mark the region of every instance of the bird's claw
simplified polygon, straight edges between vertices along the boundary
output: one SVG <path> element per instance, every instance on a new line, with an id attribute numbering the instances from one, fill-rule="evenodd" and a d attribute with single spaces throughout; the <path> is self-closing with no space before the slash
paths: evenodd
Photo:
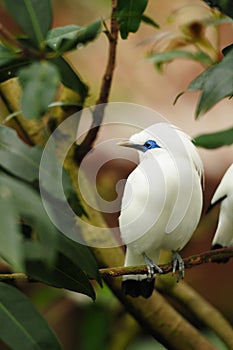
<path id="1" fill-rule="evenodd" d="M 160 274 L 164 273 L 163 272 L 163 270 L 157 265 L 144 253 L 143 255 L 147 268 L 148 273 L 147 274 L 147 280 L 149 281 L 153 279 L 155 274 L 156 274 L 157 271 Z"/>
<path id="2" fill-rule="evenodd" d="M 173 268 L 172 273 L 174 276 L 176 269 L 178 263 L 178 269 L 177 282 L 179 282 L 180 278 L 184 279 L 185 268 L 184 267 L 184 262 L 180 254 L 175 251 L 173 253 Z"/>

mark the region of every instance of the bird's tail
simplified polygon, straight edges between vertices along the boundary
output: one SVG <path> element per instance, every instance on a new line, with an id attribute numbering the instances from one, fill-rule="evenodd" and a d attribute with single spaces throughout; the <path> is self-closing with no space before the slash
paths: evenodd
<path id="1" fill-rule="evenodd" d="M 123 278 L 122 283 L 122 290 L 125 295 L 129 295 L 132 297 L 136 297 L 141 296 L 145 298 L 146 298 L 150 297 L 154 289 L 155 278 L 148 280 L 146 276 L 136 280 L 129 275 L 129 276 Z M 141 276 L 145 276 L 143 275 L 138 275 Z"/>
<path id="2" fill-rule="evenodd" d="M 147 274 L 142 274 L 144 275 L 127 275 L 123 276 L 122 283 L 122 292 L 127 295 L 129 295 L 132 297 L 136 297 L 141 296 L 145 298 L 149 298 L 153 292 L 154 289 L 155 279 L 154 277 L 150 278 L 149 279 Z M 125 266 L 136 266 L 145 265 L 145 263 L 144 258 L 142 254 L 137 254 L 133 253 L 130 249 L 127 248 L 125 262 Z"/>

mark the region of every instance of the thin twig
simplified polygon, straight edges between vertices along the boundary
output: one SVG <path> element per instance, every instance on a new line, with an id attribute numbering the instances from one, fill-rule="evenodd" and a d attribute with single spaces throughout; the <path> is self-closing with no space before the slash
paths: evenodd
<path id="1" fill-rule="evenodd" d="M 41 52 L 38 52 L 38 51 L 28 47 L 26 47 L 18 40 L 12 34 L 0 21 L 0 36 L 9 46 L 9 44 L 13 46 L 19 50 L 17 53 L 18 54 L 17 58 L 28 58 L 32 57 L 39 58 L 43 58 L 43 56 Z"/>
<path id="2" fill-rule="evenodd" d="M 20 281 L 27 282 L 29 281 L 29 277 L 26 274 L 22 273 L 3 273 L 5 274 L 0 274 L 0 282 L 3 281 L 5 282 L 10 281 L 17 281 L 15 280 Z"/>
<path id="3" fill-rule="evenodd" d="M 113 77 L 113 73 L 115 68 L 116 56 L 116 51 L 118 35 L 118 26 L 116 18 L 116 12 L 117 0 L 112 0 L 111 26 L 110 31 L 107 36 L 109 43 L 109 49 L 108 60 L 105 72 L 102 81 L 99 98 L 96 102 L 96 106 L 93 112 L 93 119 L 92 124 L 85 138 L 82 143 L 78 146 L 76 154 L 76 161 L 80 164 L 83 159 L 88 152 L 92 149 L 94 142 L 96 138 L 102 122 L 106 105 L 108 101 Z"/>
<path id="4" fill-rule="evenodd" d="M 233 247 L 228 248 L 224 248 L 203 252 L 183 259 L 184 261 L 185 268 L 190 268 L 207 263 L 216 262 L 223 259 L 228 258 L 233 258 Z M 147 268 L 144 264 L 140 266 L 132 266 L 122 267 L 124 266 L 117 267 L 105 268 L 99 269 L 99 272 L 102 277 L 117 277 L 125 275 L 138 274 L 147 274 Z M 30 281 L 30 277 L 25 274 L 21 273 L 13 273 L 9 274 L 0 274 L 0 281 L 17 280 Z M 163 274 L 166 274 L 172 271 L 173 267 L 172 263 L 160 265 L 160 267 L 163 271 Z"/>
<path id="5" fill-rule="evenodd" d="M 213 250 L 208 251 L 195 255 L 188 257 L 183 259 L 184 261 L 185 268 L 191 268 L 202 264 L 219 261 L 225 258 L 229 258 L 229 259 L 233 257 L 233 247 L 228 248 L 224 248 Z M 140 266 L 117 267 L 109 268 L 104 268 L 99 270 L 100 274 L 105 277 L 116 277 L 125 275 L 138 274 L 147 274 L 147 267 L 144 265 Z M 163 274 L 166 274 L 172 271 L 173 267 L 172 263 L 161 265 L 160 266 L 163 271 Z"/>

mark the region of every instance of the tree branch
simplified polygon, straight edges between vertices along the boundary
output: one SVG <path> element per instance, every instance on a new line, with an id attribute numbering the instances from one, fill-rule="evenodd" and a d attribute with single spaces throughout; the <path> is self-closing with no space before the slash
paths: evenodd
<path id="1" fill-rule="evenodd" d="M 190 256 L 183 259 L 184 263 L 186 269 L 190 268 L 207 263 L 217 262 L 223 259 L 228 258 L 228 259 L 233 258 L 233 246 L 228 248 L 224 248 L 202 252 L 202 253 Z M 140 266 L 129 266 L 125 267 L 123 266 L 115 267 L 111 267 L 99 269 L 99 273 L 100 273 L 102 277 L 119 277 L 124 275 L 128 275 L 147 274 L 147 268 L 144 264 Z M 0 274 L 0 281 L 17 280 L 31 280 L 26 274 L 20 273 L 12 273 L 10 274 Z M 173 267 L 172 262 L 168 264 L 158 265 L 163 271 L 163 275 L 172 272 Z M 177 268 L 178 271 L 178 265 Z"/>
<path id="2" fill-rule="evenodd" d="M 188 284 L 182 283 L 176 283 L 172 284 L 163 279 L 164 278 L 159 278 L 157 282 L 156 288 L 161 292 L 167 296 L 170 296 L 173 300 L 177 301 L 184 306 L 186 310 L 190 310 L 194 316 L 206 326 L 214 331 L 219 338 L 226 344 L 228 349 L 233 349 L 233 330 L 230 323 L 225 319 L 221 313 L 192 288 Z"/>
<path id="3" fill-rule="evenodd" d="M 203 264 L 212 262 L 216 262 L 226 258 L 233 258 L 233 247 L 229 248 L 224 248 L 203 252 L 183 259 L 185 268 L 191 268 Z M 138 274 L 147 274 L 147 267 L 144 265 L 140 266 L 116 267 L 100 269 L 99 271 L 102 276 L 116 277 L 125 275 Z M 163 271 L 163 274 L 166 274 L 172 271 L 173 267 L 172 263 L 161 265 L 160 266 Z M 178 265 L 177 268 L 178 270 Z"/>
<path id="4" fill-rule="evenodd" d="M 116 12 L 117 0 L 112 0 L 111 26 L 110 31 L 107 36 L 109 43 L 109 49 L 108 60 L 105 72 L 102 81 L 99 98 L 96 102 L 95 108 L 93 112 L 93 119 L 92 124 L 86 136 L 81 144 L 77 146 L 77 150 L 75 158 L 79 165 L 85 156 L 92 148 L 102 122 L 106 105 L 108 101 L 113 77 L 113 73 L 115 68 L 116 56 L 116 51 L 118 35 L 118 26 L 116 18 Z"/>

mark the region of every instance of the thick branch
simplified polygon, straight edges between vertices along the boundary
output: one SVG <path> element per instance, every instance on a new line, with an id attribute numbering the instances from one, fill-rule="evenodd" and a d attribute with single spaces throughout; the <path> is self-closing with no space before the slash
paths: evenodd
<path id="1" fill-rule="evenodd" d="M 102 81 L 99 98 L 96 102 L 96 106 L 93 112 L 93 121 L 91 126 L 85 138 L 82 143 L 78 146 L 76 156 L 76 160 L 79 165 L 85 156 L 92 148 L 102 122 L 106 105 L 108 101 L 115 67 L 116 55 L 116 51 L 118 35 L 118 26 L 116 18 L 116 12 L 117 0 L 112 0 L 112 4 L 111 25 L 110 31 L 107 36 L 109 43 L 109 49 L 108 60 L 105 72 Z"/>
<path id="2" fill-rule="evenodd" d="M 218 310 L 214 307 L 192 288 L 188 285 L 184 283 L 174 283 L 172 286 L 170 282 L 168 285 L 164 279 L 158 279 L 157 288 L 159 291 L 175 300 L 184 305 L 186 309 L 190 310 L 204 325 L 213 330 L 220 339 L 226 344 L 228 349 L 233 349 L 233 329 L 229 323 Z"/>

